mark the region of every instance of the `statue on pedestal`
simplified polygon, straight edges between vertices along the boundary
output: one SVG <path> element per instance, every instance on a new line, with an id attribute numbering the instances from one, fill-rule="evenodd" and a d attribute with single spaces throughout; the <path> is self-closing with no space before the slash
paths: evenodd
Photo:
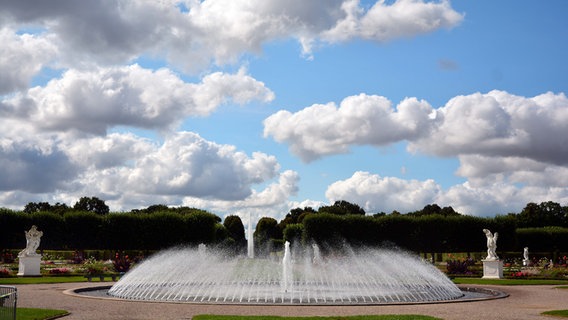
<path id="1" fill-rule="evenodd" d="M 499 258 L 496 253 L 498 233 L 496 231 L 493 235 L 488 229 L 482 229 L 485 234 L 487 238 L 487 250 L 488 256 L 484 259 L 487 260 L 492 261 L 499 260 Z"/>
<path id="2" fill-rule="evenodd" d="M 41 260 L 41 255 L 36 252 L 40 244 L 40 239 L 44 232 L 37 230 L 37 228 L 34 224 L 29 231 L 24 231 L 26 239 L 26 248 L 18 253 L 19 263 L 19 269 L 18 276 L 41 276 L 40 268 Z"/>
<path id="3" fill-rule="evenodd" d="M 25 232 L 26 242 L 26 248 L 19 253 L 18 255 L 19 257 L 38 256 L 36 252 L 40 244 L 40 238 L 42 237 L 43 233 L 42 231 L 37 230 L 37 226 L 33 225 L 29 231 L 23 231 Z"/>
<path id="4" fill-rule="evenodd" d="M 529 266 L 530 261 L 529 258 L 529 252 L 528 247 L 525 247 L 523 253 L 523 266 Z"/>

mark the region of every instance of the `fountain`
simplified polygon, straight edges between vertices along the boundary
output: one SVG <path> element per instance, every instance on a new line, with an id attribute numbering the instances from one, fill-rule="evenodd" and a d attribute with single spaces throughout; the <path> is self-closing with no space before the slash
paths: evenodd
<path id="1" fill-rule="evenodd" d="M 456 300 L 465 294 L 433 265 L 420 259 L 416 256 L 397 249 L 354 249 L 346 247 L 337 253 L 324 255 L 320 253 L 319 247 L 315 245 L 304 254 L 292 254 L 290 244 L 286 242 L 283 259 L 248 259 L 243 257 L 231 258 L 210 248 L 206 252 L 188 248 L 174 248 L 159 253 L 145 261 L 122 277 L 108 292 L 110 296 L 123 299 L 180 302 L 233 304 L 370 304 L 417 303 Z"/>

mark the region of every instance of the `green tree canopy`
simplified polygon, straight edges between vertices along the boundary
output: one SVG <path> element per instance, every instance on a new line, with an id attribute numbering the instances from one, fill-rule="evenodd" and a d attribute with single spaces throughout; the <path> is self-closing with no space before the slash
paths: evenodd
<path id="1" fill-rule="evenodd" d="M 51 211 L 51 205 L 47 202 L 30 202 L 24 207 L 23 212 L 28 214 L 32 213 L 41 212 L 46 212 Z"/>
<path id="2" fill-rule="evenodd" d="M 562 207 L 559 203 L 548 201 L 537 204 L 532 202 L 528 203 L 518 216 L 518 219 L 521 226 L 526 227 L 562 226 L 568 226 L 568 207 Z"/>
<path id="3" fill-rule="evenodd" d="M 319 208 L 318 213 L 327 213 L 339 215 L 347 215 L 351 214 L 360 215 L 365 215 L 365 210 L 360 207 L 359 205 L 351 203 L 347 201 L 343 200 L 339 200 L 334 202 L 334 204 L 330 206 L 323 206 Z"/>
<path id="4" fill-rule="evenodd" d="M 225 218 L 225 219 L 223 224 L 227 230 L 228 232 L 228 236 L 232 238 L 237 243 L 246 241 L 245 240 L 245 230 L 242 221 L 239 216 L 235 215 L 230 215 Z"/>
<path id="5" fill-rule="evenodd" d="M 109 213 L 109 208 L 104 201 L 96 197 L 81 197 L 75 204 L 73 208 L 75 210 L 80 211 L 93 212 L 99 215 L 105 215 Z"/>

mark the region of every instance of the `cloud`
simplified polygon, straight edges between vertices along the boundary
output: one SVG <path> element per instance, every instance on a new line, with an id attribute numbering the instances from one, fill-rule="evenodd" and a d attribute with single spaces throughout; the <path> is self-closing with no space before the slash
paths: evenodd
<path id="1" fill-rule="evenodd" d="M 382 177 L 376 174 L 357 171 L 349 178 L 337 181 L 328 186 L 326 196 L 330 203 L 339 200 L 346 200 L 361 205 L 368 214 L 379 212 L 385 212 L 389 213 L 395 210 L 404 213 L 420 210 L 426 205 L 435 203 L 441 206 L 451 206 L 458 212 L 465 214 L 477 216 L 493 216 L 497 214 L 506 214 L 510 212 L 519 212 L 528 202 L 540 202 L 552 200 L 562 203 L 568 202 L 568 190 L 563 187 L 533 186 L 520 187 L 508 182 L 498 182 L 486 183 L 480 186 L 467 182 L 453 186 L 445 190 L 431 179 L 422 181 L 416 180 L 406 180 L 393 177 Z"/>
<path id="2" fill-rule="evenodd" d="M 166 137 L 161 144 L 127 133 L 114 133 L 109 135 L 78 138 L 64 135 L 48 140 L 45 136 L 20 138 L 18 142 L 0 138 L 0 172 L 3 178 L 0 182 L 0 189 L 6 199 L 51 199 L 72 204 L 82 195 L 95 195 L 107 200 L 114 210 L 135 208 L 145 204 L 166 203 L 170 205 L 192 203 L 199 203 L 228 211 L 232 208 L 246 207 L 263 208 L 285 204 L 290 196 L 297 192 L 298 173 L 288 170 L 280 173 L 280 166 L 275 157 L 259 152 L 248 155 L 229 145 L 221 145 L 204 139 L 192 132 L 176 132 Z M 37 141 L 46 146 L 42 149 L 34 146 Z M 262 190 L 256 191 L 256 187 L 266 185 Z"/>
<path id="3" fill-rule="evenodd" d="M 338 200 L 346 200 L 358 204 L 364 208 L 367 213 L 385 212 L 389 213 L 395 210 L 399 211 L 403 213 L 420 209 L 427 204 L 433 203 L 441 191 L 441 187 L 432 180 L 421 181 L 415 180 L 405 180 L 393 177 L 383 177 L 367 172 L 357 171 L 348 179 L 337 181 L 328 186 L 326 193 L 327 199 L 332 203 Z"/>
<path id="4" fill-rule="evenodd" d="M 368 145 L 383 146 L 403 140 L 410 140 L 426 133 L 429 129 L 430 122 L 429 115 L 433 110 L 428 103 L 412 98 L 405 99 L 394 109 L 391 102 L 387 98 L 379 96 L 361 94 L 345 98 L 338 107 L 333 103 L 312 105 L 294 114 L 288 111 L 282 110 L 270 116 L 264 120 L 264 137 L 272 136 L 277 142 L 286 143 L 290 146 L 290 151 L 305 161 L 312 161 L 322 156 L 349 152 L 350 145 Z"/>
<path id="5" fill-rule="evenodd" d="M 26 89 L 30 84 L 33 78 L 42 68 L 47 63 L 55 57 L 57 50 L 54 45 L 42 37 L 28 34 L 18 35 L 13 30 L 6 28 L 0 28 L 0 43 L 3 43 L 0 47 L 0 72 L 3 74 L 0 78 L 0 95 Z"/>
<path id="6" fill-rule="evenodd" d="M 134 0 L 117 2 L 102 0 L 79 3 L 67 0 L 54 1 L 47 5 L 25 0 L 4 3 L 0 21 L 8 25 L 36 25 L 45 30 L 46 34 L 61 51 L 60 64 L 70 66 L 101 64 L 106 65 L 131 62 L 143 53 L 166 58 L 172 64 L 183 70 L 193 72 L 207 68 L 212 62 L 219 65 L 236 62 L 244 53 L 259 53 L 263 45 L 272 41 L 288 38 L 298 39 L 305 54 L 310 54 L 314 43 L 334 43 L 358 38 L 381 42 L 396 38 L 417 35 L 457 25 L 464 17 L 452 9 L 448 2 L 427 2 L 416 0 L 398 0 L 391 4 L 380 1 L 367 10 L 360 5 L 359 1 L 345 0 L 280 1 L 276 0 L 215 0 L 178 2 L 174 1 L 150 1 Z"/>
<path id="7" fill-rule="evenodd" d="M 360 7 L 358 0 L 352 0 L 343 2 L 342 7 L 345 13 L 345 17 L 337 22 L 334 27 L 324 32 L 322 38 L 332 42 L 344 41 L 356 38 L 371 40 L 382 42 L 402 37 L 408 37 L 430 32 L 442 28 L 451 28 L 462 22 L 463 16 L 451 8 L 449 1 L 435 2 L 425 2 L 417 0 L 399 0 L 390 4 L 384 1 L 378 1 L 367 11 Z"/>
<path id="8" fill-rule="evenodd" d="M 466 214 L 487 215 L 517 211 L 527 202 L 542 201 L 566 201 L 568 192 L 564 184 L 568 176 L 568 146 L 564 125 L 568 119 L 568 100 L 563 93 L 555 94 L 550 92 L 533 97 L 523 97 L 496 90 L 485 94 L 477 93 L 452 98 L 445 106 L 434 110 L 427 102 L 408 97 L 395 108 L 385 97 L 363 95 L 352 96 L 343 100 L 338 107 L 333 103 L 312 105 L 294 113 L 281 110 L 264 120 L 264 135 L 279 142 L 288 144 L 291 152 L 307 162 L 326 156 L 348 152 L 352 146 L 361 145 L 381 146 L 406 141 L 408 151 L 440 157 L 457 157 L 461 163 L 455 174 L 467 179 L 466 183 L 443 190 L 433 181 L 402 180 L 397 178 L 379 176 L 364 172 L 356 172 L 351 178 L 333 183 L 327 189 L 326 196 L 331 202 L 343 199 L 363 205 L 367 211 L 418 210 L 430 203 L 453 207 Z"/>
<path id="9" fill-rule="evenodd" d="M 540 162 L 532 159 L 517 157 L 493 157 L 478 155 L 463 155 L 459 156 L 460 166 L 456 172 L 458 176 L 466 177 L 471 184 L 479 187 L 490 184 L 507 182 L 513 184 L 519 184 L 543 187 L 547 186 L 552 187 L 564 187 L 566 179 L 568 179 L 568 167 L 553 165 L 544 162 Z"/>
<path id="10" fill-rule="evenodd" d="M 81 139 L 70 139 L 62 142 L 61 144 L 73 162 L 85 169 L 97 171 L 117 167 L 121 167 L 127 165 L 136 159 L 142 158 L 153 152 L 157 147 L 157 143 L 143 138 L 138 137 L 131 133 L 113 133 L 103 136 L 88 137 Z"/>
<path id="11" fill-rule="evenodd" d="M 350 146 L 361 145 L 382 146 L 403 141 L 408 141 L 408 150 L 413 153 L 421 153 L 441 157 L 458 157 L 462 163 L 458 172 L 461 176 L 481 179 L 491 174 L 517 171 L 514 179 L 521 179 L 520 166 L 541 168 L 532 172 L 542 172 L 543 164 L 564 167 L 568 164 L 568 145 L 564 125 L 568 119 L 568 99 L 563 93 L 555 94 L 550 92 L 533 97 L 516 96 L 506 92 L 496 90 L 485 94 L 477 93 L 452 98 L 444 107 L 434 109 L 425 101 L 420 101 L 415 98 L 406 98 L 394 109 L 387 98 L 362 94 L 345 98 L 338 107 L 333 103 L 312 105 L 294 113 L 282 110 L 264 120 L 264 137 L 271 136 L 275 141 L 288 144 L 292 153 L 308 162 L 324 156 L 349 152 Z"/>
<path id="12" fill-rule="evenodd" d="M 128 62 L 141 52 L 162 44 L 160 39 L 168 34 L 176 21 L 172 15 L 173 5 L 169 9 L 162 5 L 151 1 L 131 1 L 117 2 L 102 0 L 79 3 L 73 1 L 63 0 L 53 1 L 48 4 L 40 4 L 33 1 L 24 0 L 15 2 L 8 1 L 3 3 L 3 11 L 0 15 L 5 23 L 12 25 L 36 26 L 43 29 L 45 34 L 59 47 L 64 58 L 59 61 L 65 64 L 71 64 L 91 65 L 95 63 L 111 64 Z"/>
<path id="13" fill-rule="evenodd" d="M 158 149 L 136 161 L 133 169 L 121 169 L 119 174 L 129 190 L 133 190 L 139 193 L 188 196 L 227 200 L 242 200 L 251 194 L 251 185 L 261 183 L 275 176 L 280 167 L 274 157 L 261 153 L 253 153 L 252 158 L 241 152 L 237 152 L 233 146 L 225 145 L 219 145 L 203 139 L 194 133 L 186 132 L 178 132 L 168 138 Z"/>
<path id="14" fill-rule="evenodd" d="M 243 218 L 247 218 L 250 213 L 255 221 L 266 216 L 274 217 L 279 219 L 284 217 L 291 208 L 296 208 L 288 200 L 291 196 L 295 195 L 298 190 L 298 185 L 299 178 L 298 173 L 290 170 L 287 170 L 278 174 L 275 181 L 268 183 L 261 191 L 252 190 L 246 198 L 237 201 L 202 197 L 187 196 L 181 197 L 169 197 L 152 194 L 144 196 L 140 200 L 140 194 L 133 194 L 123 193 L 121 198 L 117 199 L 117 203 L 123 206 L 132 207 L 140 206 L 141 203 L 155 204 L 156 203 L 167 203 L 173 205 L 180 205 L 201 208 L 208 208 L 208 210 L 221 215 L 237 214 Z"/>
<path id="15" fill-rule="evenodd" d="M 109 128 L 121 125 L 148 129 L 167 130 L 175 128 L 184 118 L 192 116 L 204 116 L 209 114 L 222 104 L 231 101 L 242 104 L 255 100 L 269 102 L 275 95 L 260 82 L 247 75 L 243 69 L 235 74 L 213 73 L 203 77 L 201 84 L 186 83 L 169 69 L 149 70 L 136 65 L 122 67 L 100 68 L 85 71 L 69 70 L 59 79 L 53 79 L 44 87 L 34 87 L 24 94 L 16 95 L 2 102 L 0 113 L 7 117 L 16 117 L 33 123 L 39 128 L 49 131 L 65 131 L 72 130 L 101 135 L 106 133 Z"/>
<path id="16" fill-rule="evenodd" d="M 521 97 L 502 91 L 495 90 L 485 94 L 477 93 L 465 96 L 459 96 L 452 99 L 443 107 L 436 111 L 435 124 L 429 133 L 411 141 L 409 149 L 415 152 L 421 152 L 433 155 L 447 157 L 462 155 L 481 155 L 491 157 L 519 157 L 556 165 L 568 165 L 568 146 L 565 130 L 565 124 L 568 119 L 568 100 L 563 93 L 555 94 L 550 92 L 534 97 Z"/>
<path id="17" fill-rule="evenodd" d="M 75 166 L 63 150 L 56 147 L 48 149 L 43 149 L 30 143 L 22 144 L 0 138 L 0 177 L 0 191 L 22 190 L 34 193 L 41 193 L 54 192 L 60 189 L 64 189 L 69 182 L 77 176 L 79 167 Z"/>
<path id="18" fill-rule="evenodd" d="M 568 202 L 568 190 L 565 188 L 561 188 L 541 186 L 527 186 L 519 187 L 509 183 L 499 183 L 489 184 L 479 187 L 474 186 L 467 181 L 463 184 L 454 186 L 445 191 L 438 199 L 439 203 L 447 203 L 453 207 L 456 211 L 467 214 L 479 216 L 493 216 L 497 214 L 517 213 L 521 211 L 528 202 L 535 202 L 554 201 L 562 204 Z"/>

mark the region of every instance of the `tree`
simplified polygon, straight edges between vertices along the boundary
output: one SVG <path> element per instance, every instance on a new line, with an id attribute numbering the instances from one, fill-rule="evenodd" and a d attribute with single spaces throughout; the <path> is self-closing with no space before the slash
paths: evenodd
<path id="1" fill-rule="evenodd" d="M 278 227 L 282 232 L 283 236 L 284 235 L 284 231 L 287 227 L 288 225 L 295 224 L 301 224 L 304 218 L 309 215 L 312 214 L 317 213 L 313 208 L 309 207 L 304 207 L 303 209 L 298 207 L 298 208 L 291 209 L 284 219 L 279 222 Z"/>
<path id="2" fill-rule="evenodd" d="M 427 204 L 422 210 L 422 215 L 427 215 L 440 214 L 442 210 L 442 209 L 439 205 L 435 204 Z"/>
<path id="3" fill-rule="evenodd" d="M 109 208 L 104 201 L 96 197 L 81 197 L 79 201 L 76 202 L 73 208 L 75 210 L 80 211 L 93 212 L 99 215 L 105 215 L 109 213 Z"/>
<path id="4" fill-rule="evenodd" d="M 548 202 L 543 202 L 539 205 L 539 209 L 542 211 L 542 215 L 547 223 L 547 226 L 565 226 L 567 222 L 568 213 L 565 208 L 558 203 L 550 201 L 546 201 Z"/>
<path id="5" fill-rule="evenodd" d="M 227 230 L 229 235 L 235 242 L 240 244 L 245 242 L 245 230 L 242 221 L 239 216 L 235 215 L 228 215 L 225 219 L 223 224 Z"/>
<path id="6" fill-rule="evenodd" d="M 30 202 L 24 207 L 23 212 L 29 214 L 37 212 L 47 212 L 51 211 L 51 205 L 47 202 Z"/>
<path id="7" fill-rule="evenodd" d="M 260 255 L 267 255 L 271 250 L 271 239 L 283 239 L 282 231 L 278 227 L 278 222 L 274 218 L 268 217 L 262 217 L 258 222 L 254 233 L 255 247 Z"/>
<path id="8" fill-rule="evenodd" d="M 446 206 L 448 207 L 443 207 L 440 213 L 441 214 L 446 217 L 451 216 L 458 216 L 461 214 L 457 212 L 450 206 Z"/>
<path id="9" fill-rule="evenodd" d="M 346 215 L 350 214 L 361 215 L 365 215 L 365 211 L 359 205 L 351 203 L 347 201 L 343 200 L 339 200 L 334 202 L 333 206 L 323 206 L 319 208 L 318 213 L 323 213 L 324 212 L 339 215 Z"/>
<path id="10" fill-rule="evenodd" d="M 156 205 L 152 205 L 143 210 L 142 211 L 149 214 L 161 211 L 169 211 L 169 207 L 167 205 L 161 204 L 154 204 Z"/>
<path id="11" fill-rule="evenodd" d="M 537 204 L 532 202 L 528 203 L 518 216 L 519 221 L 521 226 L 526 227 L 560 226 L 566 226 L 568 223 L 568 214 L 566 207 L 562 207 L 560 204 L 550 201 Z"/>

